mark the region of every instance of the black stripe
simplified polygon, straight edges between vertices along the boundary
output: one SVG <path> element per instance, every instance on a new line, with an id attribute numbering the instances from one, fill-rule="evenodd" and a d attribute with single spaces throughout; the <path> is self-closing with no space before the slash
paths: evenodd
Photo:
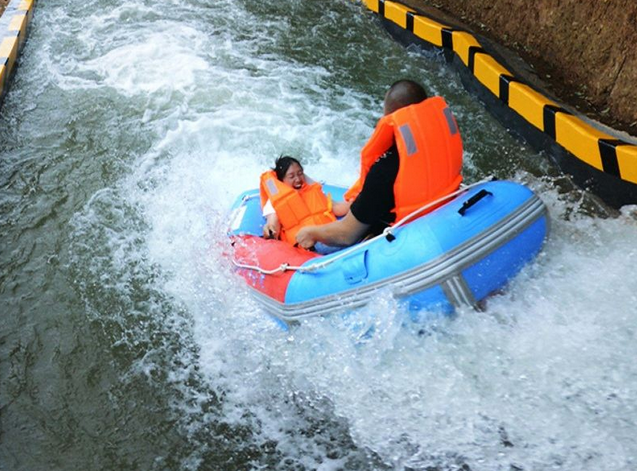
<path id="1" fill-rule="evenodd" d="M 626 145 L 626 143 L 620 140 L 604 139 L 599 139 L 598 143 L 603 169 L 605 173 L 616 176 L 621 178 L 619 166 L 617 158 L 616 147 L 619 145 Z"/>
<path id="2" fill-rule="evenodd" d="M 442 28 L 442 46 L 453 51 L 453 37 L 452 35 L 453 29 L 449 28 Z"/>
<path id="3" fill-rule="evenodd" d="M 519 82 L 519 80 L 514 77 L 510 75 L 502 74 L 499 78 L 499 97 L 501 101 L 508 105 L 509 103 L 509 86 L 511 82 Z"/>
<path id="4" fill-rule="evenodd" d="M 385 0 L 379 0 L 378 8 L 378 12 L 379 16 L 384 18 L 385 16 Z"/>
<path id="5" fill-rule="evenodd" d="M 484 53 L 484 49 L 482 47 L 478 46 L 471 46 L 468 51 L 469 55 L 468 60 L 468 67 L 471 72 L 471 73 L 475 75 L 474 68 L 475 70 L 475 57 L 476 53 Z"/>
<path id="6" fill-rule="evenodd" d="M 3 66 L 7 66 L 8 62 L 9 62 L 9 58 L 7 57 L 0 57 L 0 66 L 5 65 Z"/>
<path id="7" fill-rule="evenodd" d="M 557 112 L 567 113 L 565 110 L 557 106 L 551 105 L 545 105 L 543 109 L 543 122 L 544 132 L 549 135 L 552 139 L 556 139 L 556 131 L 555 116 Z"/>
<path id="8" fill-rule="evenodd" d="M 412 12 L 407 12 L 406 19 L 406 30 L 413 33 L 414 29 L 414 13 Z"/>

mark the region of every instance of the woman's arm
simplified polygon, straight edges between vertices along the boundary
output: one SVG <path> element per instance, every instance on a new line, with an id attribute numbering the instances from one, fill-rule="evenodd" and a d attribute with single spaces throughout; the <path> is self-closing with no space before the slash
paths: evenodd
<path id="1" fill-rule="evenodd" d="M 278 239 L 281 231 L 281 226 L 280 222 L 276 213 L 270 213 L 266 218 L 266 222 L 263 228 L 263 234 L 264 238 L 269 239 Z"/>

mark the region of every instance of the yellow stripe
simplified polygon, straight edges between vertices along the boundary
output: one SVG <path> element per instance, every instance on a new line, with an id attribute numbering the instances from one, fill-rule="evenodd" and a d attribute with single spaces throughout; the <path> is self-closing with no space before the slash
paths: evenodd
<path id="1" fill-rule="evenodd" d="M 613 137 L 591 126 L 575 116 L 563 113 L 556 113 L 555 120 L 556 142 L 583 161 L 596 168 L 603 171 L 603 167 L 598 142 L 599 139 L 614 139 Z"/>
<path id="2" fill-rule="evenodd" d="M 504 74 L 511 75 L 510 72 L 501 65 L 490 55 L 482 53 L 476 53 L 474 57 L 474 76 L 497 97 L 500 95 L 500 76 Z"/>
<path id="3" fill-rule="evenodd" d="M 413 33 L 418 37 L 437 46 L 442 47 L 442 29 L 449 27 L 428 18 L 421 16 L 416 16 L 414 19 L 414 28 Z"/>
<path id="4" fill-rule="evenodd" d="M 13 67 L 13 65 L 17 57 L 18 47 L 18 37 L 5 37 L 0 44 L 0 57 L 7 57 L 9 60 L 7 66 L 9 72 Z"/>
<path id="5" fill-rule="evenodd" d="M 407 12 L 414 12 L 416 11 L 403 5 L 395 2 L 386 1 L 385 6 L 385 18 L 395 23 L 400 26 L 405 30 L 407 26 Z"/>
<path id="6" fill-rule="evenodd" d="M 1 65 L 0 68 L 0 98 L 3 94 L 4 90 L 4 85 L 6 78 L 7 71 L 7 67 L 5 65 Z"/>
<path id="7" fill-rule="evenodd" d="M 20 15 L 15 15 L 10 22 L 8 27 L 8 31 L 18 31 L 23 32 L 25 28 L 27 23 L 27 19 L 26 14 L 18 14 Z"/>
<path id="8" fill-rule="evenodd" d="M 377 13 L 379 12 L 379 0 L 362 0 L 363 4 L 369 9 L 374 12 Z"/>
<path id="9" fill-rule="evenodd" d="M 453 49 L 467 67 L 469 64 L 469 48 L 474 46 L 477 47 L 481 47 L 480 43 L 476 40 L 474 36 L 466 32 L 455 31 L 451 34 L 453 35 Z"/>
<path id="10" fill-rule="evenodd" d="M 19 5 L 17 9 L 20 11 L 27 11 L 31 9 L 33 5 L 33 0 L 22 0 Z"/>
<path id="11" fill-rule="evenodd" d="M 629 145 L 619 145 L 616 149 L 618 164 L 620 171 L 621 178 L 630 182 L 637 183 L 637 146 Z"/>
<path id="12" fill-rule="evenodd" d="M 530 123 L 540 130 L 544 132 L 544 125 L 543 110 L 545 105 L 550 105 L 557 106 L 555 103 L 549 100 L 541 94 L 532 89 L 528 86 L 524 84 L 516 82 L 509 83 L 509 107 L 514 110 Z"/>

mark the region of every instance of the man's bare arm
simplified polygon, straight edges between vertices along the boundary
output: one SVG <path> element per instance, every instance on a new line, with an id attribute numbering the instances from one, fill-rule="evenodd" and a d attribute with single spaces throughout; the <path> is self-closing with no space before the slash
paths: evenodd
<path id="1" fill-rule="evenodd" d="M 348 246 L 352 245 L 362 238 L 369 228 L 369 225 L 358 221 L 351 211 L 347 211 L 349 212 L 340 220 L 325 225 L 304 227 L 297 233 L 296 240 L 301 247 L 308 249 L 314 246 L 317 241 L 327 245 L 334 246 Z"/>

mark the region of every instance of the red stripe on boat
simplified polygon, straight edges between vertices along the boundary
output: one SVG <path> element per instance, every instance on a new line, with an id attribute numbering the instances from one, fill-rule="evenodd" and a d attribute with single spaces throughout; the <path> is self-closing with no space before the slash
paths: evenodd
<path id="1" fill-rule="evenodd" d="M 275 269 L 286 263 L 291 266 L 300 266 L 308 260 L 321 256 L 300 248 L 293 247 L 286 243 L 276 240 L 268 240 L 254 236 L 235 237 L 233 243 L 235 260 L 239 263 L 258 267 L 267 270 Z M 245 269 L 238 269 L 239 274 L 247 281 L 249 285 L 272 298 L 281 302 L 285 301 L 286 290 L 294 271 L 278 272 L 270 275 L 262 274 L 255 270 Z"/>

